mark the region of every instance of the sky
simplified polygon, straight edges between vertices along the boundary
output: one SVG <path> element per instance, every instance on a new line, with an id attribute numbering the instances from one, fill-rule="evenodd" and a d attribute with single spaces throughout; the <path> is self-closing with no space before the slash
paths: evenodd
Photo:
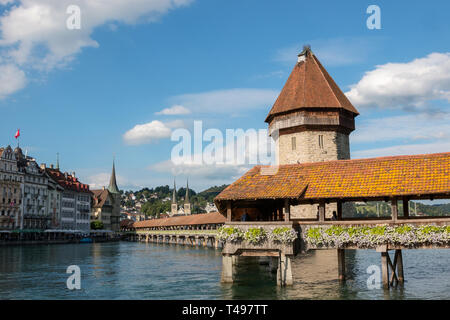
<path id="1" fill-rule="evenodd" d="M 232 182 L 254 164 L 174 163 L 172 154 L 179 141 L 171 138 L 183 128 L 194 135 L 194 121 L 201 121 L 202 130 L 213 129 L 225 135 L 227 129 L 267 129 L 265 119 L 295 64 L 299 51 L 307 44 L 360 113 L 356 120 L 356 129 L 350 136 L 352 158 L 444 152 L 450 152 L 450 24 L 448 17 L 450 1 L 355 1 L 181 0 L 0 0 L 0 82 L 1 146 L 18 145 L 14 135 L 20 127 L 20 147 L 40 163 L 53 164 L 59 152 L 61 170 L 75 173 L 81 181 L 96 189 L 108 183 L 114 157 L 119 187 L 126 190 L 172 184 L 175 177 L 178 186 L 184 186 L 188 178 L 190 188 L 200 191 L 211 186 Z M 367 22 L 375 12 L 367 10 L 370 5 L 378 5 L 381 29 L 369 29 Z M 202 154 L 208 143 L 204 137 L 203 147 L 192 152 Z"/>

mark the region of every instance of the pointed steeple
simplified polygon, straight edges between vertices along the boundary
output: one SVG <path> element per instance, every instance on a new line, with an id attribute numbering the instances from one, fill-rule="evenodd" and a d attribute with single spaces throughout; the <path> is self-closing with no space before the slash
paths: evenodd
<path id="1" fill-rule="evenodd" d="M 110 182 L 108 187 L 108 191 L 114 194 L 116 194 L 120 193 L 118 188 L 117 185 L 116 181 L 115 166 L 114 159 L 113 161 L 112 173 L 111 175 Z"/>
<path id="2" fill-rule="evenodd" d="M 183 202 L 188 203 L 189 203 L 189 190 L 188 179 L 187 181 L 187 185 L 186 190 L 185 201 Z"/>
<path id="3" fill-rule="evenodd" d="M 57 155 L 56 165 L 56 169 L 59 170 L 59 153 L 55 154 Z"/>
<path id="4" fill-rule="evenodd" d="M 176 189 L 175 178 L 174 180 L 174 184 L 172 200 L 171 207 L 171 214 L 172 216 L 178 214 L 178 207 L 176 197 Z"/>
<path id="5" fill-rule="evenodd" d="M 173 193 L 172 200 L 172 204 L 176 203 L 176 189 L 175 178 L 174 180 L 174 184 Z"/>

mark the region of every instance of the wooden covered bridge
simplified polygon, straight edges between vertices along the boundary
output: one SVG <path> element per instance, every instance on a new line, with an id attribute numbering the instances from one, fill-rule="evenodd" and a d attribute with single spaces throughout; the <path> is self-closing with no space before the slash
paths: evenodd
<path id="1" fill-rule="evenodd" d="M 127 226 L 127 230 L 125 230 L 125 239 L 132 241 L 138 241 L 160 243 L 176 244 L 198 246 L 209 246 L 219 248 L 220 244 L 217 234 L 217 229 L 225 223 L 225 217 L 216 211 L 211 213 L 175 216 L 166 218 L 154 219 L 135 222 L 131 225 Z"/>
<path id="2" fill-rule="evenodd" d="M 263 229 L 263 234 L 270 235 L 275 230 L 293 230 L 299 235 L 295 241 L 277 241 L 269 236 L 257 243 L 243 239 L 224 242 L 223 255 L 222 282 L 232 282 L 234 278 L 232 264 L 232 256 L 270 256 L 277 260 L 279 285 L 292 284 L 291 257 L 304 250 L 315 249 L 337 249 L 339 279 L 345 280 L 345 249 L 375 249 L 381 253 L 383 284 L 388 287 L 404 280 L 401 249 L 410 248 L 450 248 L 450 216 L 440 217 L 415 217 L 409 213 L 409 201 L 425 199 L 450 199 L 450 153 L 433 154 L 332 161 L 274 166 L 255 166 L 215 198 L 216 205 L 220 212 L 226 219 L 225 227 L 230 227 L 231 232 L 245 232 L 251 229 Z M 366 201 L 382 201 L 389 202 L 391 206 L 391 217 L 357 219 L 343 215 L 343 203 Z M 291 208 L 302 205 L 318 205 L 317 217 L 304 219 L 291 215 Z M 335 216 L 331 218 L 326 217 L 327 206 L 333 206 L 337 211 Z M 395 250 L 394 261 L 388 254 L 388 250 Z M 402 239 L 408 235 L 408 239 Z"/>

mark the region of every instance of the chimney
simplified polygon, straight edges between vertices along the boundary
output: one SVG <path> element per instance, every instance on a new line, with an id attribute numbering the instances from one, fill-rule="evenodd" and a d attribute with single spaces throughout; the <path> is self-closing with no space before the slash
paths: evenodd
<path id="1" fill-rule="evenodd" d="M 46 168 L 46 164 L 45 163 L 41 163 L 40 168 L 43 170 L 47 169 Z"/>
<path id="2" fill-rule="evenodd" d="M 52 164 L 50 164 L 50 168 L 53 169 L 54 169 L 54 165 Z"/>
<path id="3" fill-rule="evenodd" d="M 72 175 L 75 179 L 75 172 L 72 172 Z"/>
<path id="4" fill-rule="evenodd" d="M 105 190 L 105 186 L 103 186 L 102 188 L 103 192 Z"/>
<path id="5" fill-rule="evenodd" d="M 65 179 L 68 179 L 68 173 L 66 172 L 64 173 Z"/>

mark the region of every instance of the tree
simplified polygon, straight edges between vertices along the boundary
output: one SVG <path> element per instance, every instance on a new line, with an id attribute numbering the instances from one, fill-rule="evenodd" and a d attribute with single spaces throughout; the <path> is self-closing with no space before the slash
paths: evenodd
<path id="1" fill-rule="evenodd" d="M 104 226 L 102 222 L 98 220 L 95 220 L 91 222 L 91 229 L 94 230 L 99 230 L 104 228 Z"/>

